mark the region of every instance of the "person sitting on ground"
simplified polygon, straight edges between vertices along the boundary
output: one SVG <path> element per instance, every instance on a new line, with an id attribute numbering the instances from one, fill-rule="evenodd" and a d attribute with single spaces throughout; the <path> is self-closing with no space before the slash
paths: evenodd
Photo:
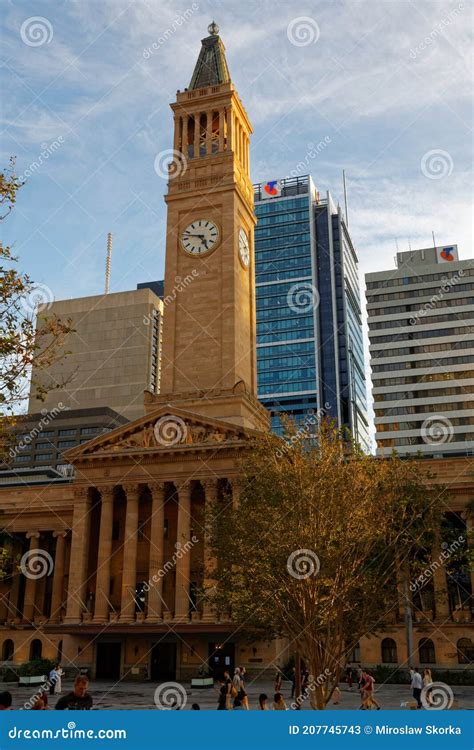
<path id="1" fill-rule="evenodd" d="M 11 710 L 12 702 L 12 696 L 10 692 L 8 691 L 4 691 L 0 693 L 0 710 Z"/>
<path id="2" fill-rule="evenodd" d="M 273 706 L 273 710 L 287 710 L 287 707 L 282 694 L 280 692 L 276 692 L 274 696 Z"/>
<path id="3" fill-rule="evenodd" d="M 84 675 L 79 675 L 75 678 L 73 691 L 60 698 L 56 704 L 55 709 L 58 710 L 92 710 L 93 702 L 92 696 L 87 692 L 89 684 L 88 678 Z"/>
<path id="4" fill-rule="evenodd" d="M 259 710 L 269 710 L 268 703 L 268 696 L 263 693 L 259 695 L 259 700 L 258 698 L 259 704 Z"/>

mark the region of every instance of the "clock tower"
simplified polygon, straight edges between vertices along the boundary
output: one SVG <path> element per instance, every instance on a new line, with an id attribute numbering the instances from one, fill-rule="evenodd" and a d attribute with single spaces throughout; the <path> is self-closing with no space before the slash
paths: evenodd
<path id="1" fill-rule="evenodd" d="M 160 395 L 146 398 L 147 411 L 166 402 L 203 415 L 258 429 L 268 429 L 268 414 L 256 398 L 256 341 L 254 227 L 253 189 L 249 172 L 249 140 L 252 129 L 246 112 L 231 80 L 218 27 L 212 22 L 205 38 L 188 88 L 178 93 L 176 102 L 171 105 L 174 116 L 173 160 L 169 167 L 168 193 L 165 198 L 168 210 L 167 223 L 164 314 Z"/>

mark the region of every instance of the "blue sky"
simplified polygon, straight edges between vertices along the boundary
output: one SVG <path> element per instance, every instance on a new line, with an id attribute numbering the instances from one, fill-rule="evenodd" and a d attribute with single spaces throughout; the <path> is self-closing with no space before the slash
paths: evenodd
<path id="1" fill-rule="evenodd" d="M 57 299 L 99 293 L 103 290 L 106 234 L 114 232 L 111 291 L 133 289 L 137 282 L 163 277 L 165 238 L 165 180 L 154 172 L 155 155 L 172 146 L 172 115 L 168 105 L 189 82 L 208 23 L 215 17 L 225 44 L 231 75 L 255 128 L 250 159 L 253 181 L 275 178 L 289 174 L 308 157 L 308 169 L 321 193 L 328 189 L 342 201 L 342 168 L 348 173 L 350 227 L 363 272 L 392 267 L 396 237 L 400 250 L 430 245 L 432 229 L 439 244 L 458 243 L 461 258 L 471 257 L 471 211 L 472 185 L 470 49 L 473 5 L 469 1 L 333 0 L 306 2 L 238 2 L 184 1 L 181 5 L 160 0 L 72 0 L 30 1 L 3 0 L 1 136 L 2 165 L 15 153 L 19 173 L 32 173 L 4 230 L 21 258 L 21 266 L 38 282 L 48 285 Z M 35 170 L 31 166 L 45 149 L 51 152 Z M 313 159 L 311 146 L 327 140 Z M 40 17 L 39 31 L 31 27 L 31 17 Z M 422 159 L 428 160 L 428 176 L 422 171 Z M 187 20 L 176 22 L 187 9 Z M 144 52 L 155 43 L 152 55 Z"/>

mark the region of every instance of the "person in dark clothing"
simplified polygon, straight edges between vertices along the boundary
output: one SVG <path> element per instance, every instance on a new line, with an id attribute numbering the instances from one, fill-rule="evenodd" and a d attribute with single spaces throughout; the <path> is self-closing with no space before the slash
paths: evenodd
<path id="1" fill-rule="evenodd" d="M 0 693 L 0 710 L 11 710 L 12 702 L 12 696 L 10 692 L 8 691 L 4 691 Z"/>
<path id="2" fill-rule="evenodd" d="M 227 710 L 227 692 L 228 692 L 226 683 L 221 683 L 219 691 L 217 710 Z"/>
<path id="3" fill-rule="evenodd" d="M 87 677 L 79 674 L 75 679 L 73 691 L 60 698 L 56 704 L 55 709 L 58 710 L 92 710 L 93 702 L 92 696 L 87 691 L 89 685 L 89 681 Z"/>

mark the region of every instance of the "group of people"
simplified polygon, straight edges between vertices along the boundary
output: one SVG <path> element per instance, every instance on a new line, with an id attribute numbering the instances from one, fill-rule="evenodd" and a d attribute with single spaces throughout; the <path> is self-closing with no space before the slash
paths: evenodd
<path id="1" fill-rule="evenodd" d="M 217 710 L 249 710 L 248 695 L 245 686 L 246 672 L 245 667 L 236 667 L 232 679 L 228 670 L 224 671 L 224 679 L 220 683 Z"/>
<path id="2" fill-rule="evenodd" d="M 75 678 L 73 690 L 58 699 L 54 708 L 57 710 L 88 710 L 92 709 L 93 703 L 92 697 L 88 691 L 89 683 L 87 676 L 83 675 L 79 675 Z M 31 710 L 50 710 L 48 703 L 48 693 L 43 689 L 33 697 L 31 704 Z M 9 691 L 0 692 L 0 710 L 12 710 L 12 696 Z M 56 691 L 57 681 L 61 679 L 62 671 L 55 678 L 52 688 L 50 687 L 50 694 L 54 695 Z M 59 681 L 59 691 L 60 693 L 61 686 Z M 53 670 L 50 674 L 50 683 L 51 677 Z"/>
<path id="3" fill-rule="evenodd" d="M 423 689 L 426 688 L 426 700 L 428 704 L 431 704 L 431 691 L 429 688 L 433 680 L 430 668 L 425 668 L 422 676 L 417 668 L 410 667 L 409 673 L 410 675 L 410 686 L 412 689 L 412 694 L 414 699 L 417 703 L 417 709 L 422 709 L 422 704 L 421 697 Z"/>

